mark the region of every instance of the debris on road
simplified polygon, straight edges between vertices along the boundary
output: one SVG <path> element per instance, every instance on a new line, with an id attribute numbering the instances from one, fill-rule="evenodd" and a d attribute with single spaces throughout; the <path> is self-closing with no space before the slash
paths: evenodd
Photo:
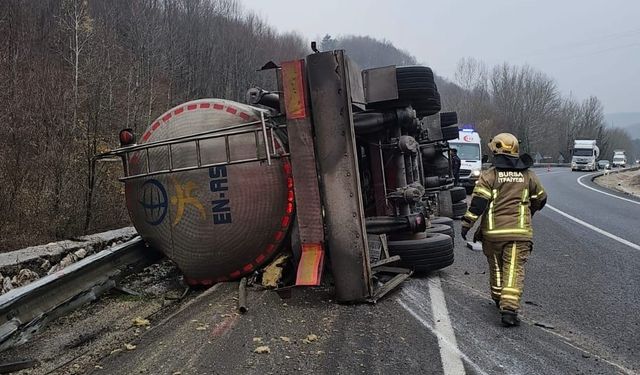
<path id="1" fill-rule="evenodd" d="M 302 340 L 304 342 L 302 343 L 308 344 L 310 343 L 318 340 L 318 336 L 314 334 L 308 334 L 306 338 Z"/>
<path id="2" fill-rule="evenodd" d="M 271 352 L 269 346 L 258 346 L 254 351 L 255 353 L 260 354 L 270 354 Z"/>
<path id="3" fill-rule="evenodd" d="M 132 322 L 134 326 L 140 327 L 143 326 L 148 326 L 150 325 L 150 321 L 147 319 L 146 319 L 139 317 L 135 317 Z"/>
<path id="4" fill-rule="evenodd" d="M 281 254 L 265 268 L 262 277 L 262 285 L 267 288 L 274 288 L 278 287 L 278 283 L 281 279 L 283 274 L 283 270 L 285 265 L 289 258 L 289 254 Z"/>
<path id="5" fill-rule="evenodd" d="M 134 350 L 138 347 L 137 346 L 129 343 L 126 343 L 125 346 L 126 349 L 130 351 L 133 350 Z"/>
<path id="6" fill-rule="evenodd" d="M 239 285 L 239 289 L 238 306 L 237 308 L 239 312 L 243 314 L 247 312 L 248 311 L 247 304 L 247 293 L 246 289 L 247 285 L 247 278 L 243 277 L 240 282 Z"/>

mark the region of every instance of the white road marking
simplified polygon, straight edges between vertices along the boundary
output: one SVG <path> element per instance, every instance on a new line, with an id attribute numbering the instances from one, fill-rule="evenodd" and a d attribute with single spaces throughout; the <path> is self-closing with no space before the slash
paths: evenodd
<path id="1" fill-rule="evenodd" d="M 640 202 L 638 201 L 625 198 L 600 190 L 589 186 L 582 182 L 582 179 L 589 176 L 593 176 L 595 174 L 600 172 L 594 172 L 596 173 L 587 174 L 582 176 L 577 179 L 577 182 L 582 186 L 586 188 L 600 193 L 608 196 L 636 204 L 640 205 Z"/>
<path id="2" fill-rule="evenodd" d="M 460 355 L 460 351 L 458 348 L 456 339 L 446 305 L 446 301 L 444 295 L 441 285 L 439 274 L 428 278 L 429 290 L 434 323 L 435 328 L 438 333 L 438 341 L 440 349 L 441 358 L 444 374 L 447 375 L 465 374 L 465 370 Z"/>
<path id="3" fill-rule="evenodd" d="M 403 294 L 411 300 L 424 314 L 417 312 L 401 299 L 396 300 L 402 307 L 420 323 L 437 337 L 443 370 L 444 375 L 462 375 L 466 373 L 462 360 L 466 361 L 478 374 L 489 375 L 484 371 L 464 353 L 462 353 L 458 347 L 453 328 L 449 316 L 439 275 L 428 277 L 428 284 L 431 309 L 433 317 L 433 324 L 429 323 L 426 318 L 422 316 L 427 314 L 425 306 L 419 302 L 426 299 L 422 296 L 415 295 L 411 290 L 404 290 Z"/>
<path id="4" fill-rule="evenodd" d="M 630 247 L 636 250 L 640 251 L 640 245 L 634 243 L 610 233 L 602 229 L 588 223 L 564 212 L 548 204 L 544 207 L 547 207 L 552 210 L 579 224 L 584 226 L 592 230 L 616 241 L 620 243 Z"/>

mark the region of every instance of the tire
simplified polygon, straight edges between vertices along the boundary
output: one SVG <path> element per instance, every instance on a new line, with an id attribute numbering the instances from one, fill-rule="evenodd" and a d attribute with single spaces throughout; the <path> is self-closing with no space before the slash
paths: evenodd
<path id="1" fill-rule="evenodd" d="M 423 158 L 423 164 L 424 172 L 425 176 L 429 177 L 434 176 L 443 176 L 449 174 L 449 163 L 447 158 L 443 155 L 437 155 L 434 159 L 430 161 L 425 161 Z"/>
<path id="2" fill-rule="evenodd" d="M 453 218 L 460 218 L 464 215 L 467 210 L 467 204 L 464 200 L 459 202 L 453 203 Z"/>
<path id="3" fill-rule="evenodd" d="M 433 115 L 437 113 L 441 110 L 441 104 L 440 93 L 436 92 L 435 98 L 429 101 L 423 102 L 414 102 L 413 105 L 416 111 L 418 118 L 420 118 Z"/>
<path id="4" fill-rule="evenodd" d="M 445 141 L 456 139 L 459 137 L 459 129 L 457 125 L 453 125 L 451 126 L 443 127 L 442 130 L 443 140 L 447 140 Z"/>
<path id="5" fill-rule="evenodd" d="M 434 80 L 434 75 L 432 69 L 428 67 L 424 66 L 416 65 L 411 66 L 404 66 L 396 67 L 396 78 L 424 78 Z"/>
<path id="6" fill-rule="evenodd" d="M 433 72 L 430 67 L 420 66 L 405 66 L 396 68 L 396 77 L 398 92 L 398 99 L 379 103 L 373 103 L 367 108 L 388 108 L 411 105 L 416 111 L 417 116 L 420 118 L 438 113 L 441 108 L 441 101 L 435 81 Z"/>
<path id="7" fill-rule="evenodd" d="M 453 219 L 446 217 L 435 217 L 430 219 L 431 224 L 442 224 L 447 225 L 453 228 L 454 224 L 454 223 Z"/>
<path id="8" fill-rule="evenodd" d="M 415 260 L 418 259 L 423 259 L 436 258 L 442 256 L 448 255 L 452 252 L 453 246 L 451 237 L 440 233 L 427 233 L 425 238 L 416 240 L 388 241 L 389 252 L 393 255 L 398 255 L 401 257 L 405 256 Z"/>
<path id="9" fill-rule="evenodd" d="M 414 269 L 417 272 L 423 273 L 443 268 L 450 265 L 454 262 L 453 241 L 451 237 L 440 233 L 427 233 L 427 237 L 421 240 L 393 241 L 388 241 L 389 249 L 391 254 L 400 256 L 402 260 L 398 266 Z"/>
<path id="10" fill-rule="evenodd" d="M 433 224 L 432 222 L 432 226 L 426 229 L 427 234 L 428 233 L 441 233 L 450 236 L 452 239 L 454 235 L 454 230 L 452 227 L 445 224 Z"/>
<path id="11" fill-rule="evenodd" d="M 452 202 L 457 202 L 465 200 L 467 195 L 466 188 L 457 186 L 452 188 L 449 191 L 451 195 Z"/>
<path id="12" fill-rule="evenodd" d="M 433 160 L 438 154 L 438 150 L 436 148 L 434 144 L 428 144 L 421 147 L 421 152 L 423 159 L 423 163 L 426 162 Z"/>
<path id="13" fill-rule="evenodd" d="M 453 125 L 456 125 L 458 122 L 457 112 L 441 112 L 440 115 L 440 121 L 441 127 L 445 127 Z"/>

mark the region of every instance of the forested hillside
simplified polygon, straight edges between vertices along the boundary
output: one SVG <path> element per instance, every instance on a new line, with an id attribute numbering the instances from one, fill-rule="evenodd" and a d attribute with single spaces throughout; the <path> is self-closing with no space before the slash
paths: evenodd
<path id="1" fill-rule="evenodd" d="M 100 165 L 95 177 L 91 172 L 88 159 L 97 152 L 115 146 L 118 130 L 129 126 L 139 133 L 157 116 L 172 106 L 185 101 L 205 97 L 216 97 L 243 100 L 246 89 L 253 85 L 272 88 L 272 74 L 255 72 L 266 62 L 303 57 L 307 43 L 295 34 L 279 34 L 252 13 L 243 10 L 237 1 L 228 0 L 1 0 L 0 5 L 0 119 L 0 171 L 2 187 L 0 191 L 0 251 L 128 224 L 120 183 L 116 179 L 121 167 L 115 163 Z"/>

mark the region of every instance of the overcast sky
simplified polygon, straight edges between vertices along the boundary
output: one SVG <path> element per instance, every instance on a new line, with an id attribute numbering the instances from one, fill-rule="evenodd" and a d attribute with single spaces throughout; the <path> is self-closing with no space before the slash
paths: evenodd
<path id="1" fill-rule="evenodd" d="M 241 0 L 247 8 L 259 14 L 280 31 L 297 31 L 310 40 L 319 40 L 327 33 L 333 36 L 352 34 L 367 35 L 380 39 L 386 39 L 417 57 L 419 61 L 432 67 L 436 73 L 452 79 L 457 61 L 463 57 L 475 57 L 491 65 L 507 62 L 515 64 L 528 64 L 554 77 L 565 96 L 570 94 L 581 100 L 591 95 L 599 96 L 605 107 L 605 112 L 640 112 L 640 0 L 459 0 L 419 1 L 397 0 L 393 1 L 329 0 L 308 1 L 298 0 Z"/>

